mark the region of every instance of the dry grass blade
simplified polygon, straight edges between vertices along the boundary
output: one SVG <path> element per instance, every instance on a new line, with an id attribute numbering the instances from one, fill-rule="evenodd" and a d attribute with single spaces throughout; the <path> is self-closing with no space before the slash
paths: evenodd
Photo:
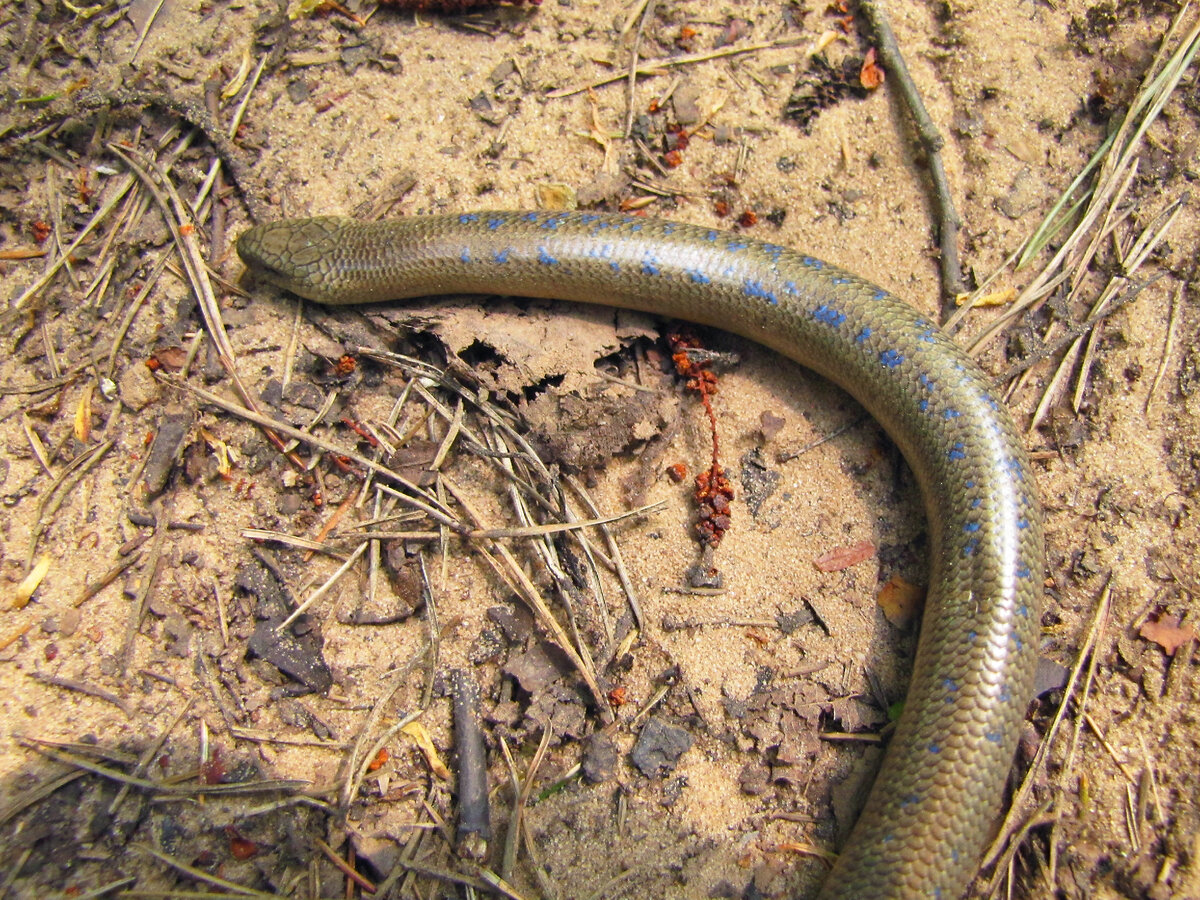
<path id="1" fill-rule="evenodd" d="M 241 892 L 219 891 L 145 890 L 129 890 L 122 893 L 120 898 L 143 898 L 157 900 L 243 900 L 247 895 Z"/>
<path id="2" fill-rule="evenodd" d="M 1184 4 L 1164 39 L 1159 53 L 1147 74 L 1142 89 L 1132 103 L 1119 130 L 1104 142 L 1031 237 L 1004 265 L 967 298 L 962 308 L 946 324 L 952 330 L 969 311 L 995 277 L 1015 263 L 1018 269 L 1034 256 L 1076 216 L 1080 216 L 1069 236 L 1040 273 L 1034 277 L 1003 315 L 996 318 L 972 343 L 969 352 L 978 353 L 1024 313 L 1045 301 L 1052 283 L 1060 277 L 1065 265 L 1090 239 L 1092 231 L 1104 211 L 1112 208 L 1113 199 L 1123 190 L 1147 129 L 1159 115 L 1200 48 L 1200 22 L 1175 45 L 1175 40 L 1192 4 Z M 1094 174 L 1096 179 L 1087 187 L 1087 179 Z"/>
<path id="3" fill-rule="evenodd" d="M 304 601 L 276 627 L 281 630 L 286 628 L 307 611 L 312 605 L 329 591 L 350 569 L 366 550 L 369 543 L 365 541 L 360 544 L 333 574 Z"/>
<path id="4" fill-rule="evenodd" d="M 107 702 L 117 707 L 127 718 L 132 719 L 134 715 L 133 710 L 126 700 L 104 689 L 76 680 L 41 672 L 31 672 L 29 677 L 43 684 L 50 686 L 78 692 Z"/>
<path id="5" fill-rule="evenodd" d="M 474 392 L 462 383 L 471 376 L 456 368 L 446 372 L 411 357 L 360 347 L 357 352 L 385 365 L 399 368 L 408 378 L 414 394 L 423 399 L 432 412 L 448 424 L 449 431 L 468 438 L 467 448 L 493 466 L 509 482 L 509 498 L 523 525 L 505 529 L 475 529 L 462 532 L 475 539 L 494 539 L 502 537 L 541 537 L 554 532 L 564 532 L 578 546 L 589 564 L 596 608 L 609 644 L 612 640 L 612 626 L 596 562 L 615 573 L 627 597 L 640 629 L 643 620 L 635 591 L 611 531 L 604 526 L 609 522 L 652 511 L 653 506 L 610 517 L 603 516 L 585 491 L 573 478 L 556 474 L 521 433 L 513 415 L 490 402 L 486 391 Z M 558 562 L 555 544 L 543 540 L 536 549 L 564 592 L 566 603 L 575 589 Z M 453 408 L 440 401 L 427 386 L 432 383 L 460 398 Z M 582 528 L 597 526 L 608 546 L 607 554 L 594 544 Z M 564 482 L 589 517 L 583 520 L 562 490 Z M 529 503 L 535 504 L 551 522 L 535 525 Z M 460 407 L 475 413 L 475 421 L 459 414 Z"/>
<path id="6" fill-rule="evenodd" d="M 63 252 L 50 267 L 46 270 L 10 304 L 10 311 L 20 311 L 35 296 L 48 285 L 95 229 L 102 223 L 134 186 L 136 178 L 131 175 L 123 178 Z"/>
<path id="7" fill-rule="evenodd" d="M 1096 207 L 1103 187 L 1109 180 L 1104 177 L 1106 168 L 1115 173 L 1128 165 L 1141 139 L 1159 114 L 1190 63 L 1196 51 L 1195 43 L 1200 31 L 1200 24 L 1181 43 L 1172 58 L 1164 63 L 1167 51 L 1189 10 L 1190 3 L 1185 3 L 1172 23 L 1144 80 L 1142 89 L 1134 99 L 1120 128 L 1104 141 L 1025 244 L 1017 264 L 1018 269 L 1027 265 L 1072 218 L 1073 211 L 1087 202 Z M 1091 188 L 1086 185 L 1087 176 L 1100 166 L 1100 176 Z M 1073 209 L 1063 212 L 1069 201 Z"/>
<path id="8" fill-rule="evenodd" d="M 1164 345 L 1156 371 L 1147 395 L 1143 411 L 1147 416 L 1150 412 L 1152 405 L 1167 370 L 1170 358 L 1172 354 L 1176 337 L 1180 305 L 1180 298 L 1184 287 L 1181 283 L 1171 295 L 1170 308 L 1167 332 Z"/>
<path id="9" fill-rule="evenodd" d="M 81 770 L 74 770 L 45 779 L 13 797 L 9 802 L 0 808 L 0 825 L 7 824 L 11 819 L 25 810 L 47 798 L 60 788 L 84 776 L 85 772 Z"/>
<path id="10" fill-rule="evenodd" d="M 540 621 L 583 678 L 601 713 L 607 720 L 612 718 L 604 693 L 600 688 L 594 668 L 587 663 L 570 640 L 537 588 L 526 574 L 523 568 L 503 544 L 493 544 L 491 550 L 477 545 L 475 549 L 504 583 L 527 603 Z M 483 527 L 482 519 L 466 499 L 461 490 L 448 479 L 443 478 L 445 484 L 478 529 Z"/>
<path id="11" fill-rule="evenodd" d="M 1058 709 L 1019 788 L 1015 792 L 1005 819 L 997 837 L 984 855 L 980 868 L 988 868 L 1006 855 L 1008 846 L 1015 841 L 1017 835 L 1025 833 L 1022 823 L 1029 819 L 1027 804 L 1035 784 L 1039 781 L 1059 732 L 1074 698 L 1084 666 L 1095 656 L 1095 649 L 1101 636 L 1106 630 L 1111 599 L 1112 587 L 1111 578 L 1101 593 L 1090 627 L 1072 668 Z M 1059 781 L 1059 791 L 1071 767 L 1064 766 Z"/>
<path id="12" fill-rule="evenodd" d="M 406 683 L 410 674 L 430 652 L 433 644 L 426 642 L 404 666 L 394 671 L 388 680 L 388 685 L 373 706 L 356 739 L 347 759 L 346 774 L 340 797 L 342 808 L 346 808 L 357 794 L 370 765 L 387 743 L 406 726 L 424 713 L 424 706 L 401 718 L 370 744 L 366 744 L 395 692 Z"/>
<path id="13" fill-rule="evenodd" d="M 408 494 L 392 493 L 403 502 L 422 511 L 438 522 L 457 532 L 462 528 L 461 523 L 439 504 L 437 500 L 408 479 L 355 451 L 315 435 L 307 433 L 257 412 L 226 400 L 219 396 L 189 383 L 160 374 L 156 376 L 165 384 L 193 394 L 205 401 L 237 416 L 259 425 L 265 429 L 332 453 L 338 454 L 407 490 Z"/>
<path id="14" fill-rule="evenodd" d="M 31 566 L 39 541 L 49 524 L 49 520 L 55 513 L 75 486 L 115 445 L 115 440 L 109 439 L 98 445 L 85 450 L 69 463 L 58 478 L 50 486 L 39 503 L 36 515 L 36 524 L 32 531 L 26 561 L 26 570 Z"/>
<path id="15" fill-rule="evenodd" d="M 143 775 L 157 756 L 162 746 L 183 718 L 191 709 L 195 700 L 194 696 L 189 698 L 167 727 L 161 731 L 157 737 L 149 743 L 141 755 L 133 771 L 137 775 Z M 108 807 L 107 812 L 109 816 L 114 816 L 131 790 L 131 785 L 122 785 Z"/>
<path id="16" fill-rule="evenodd" d="M 801 41 L 792 38 L 773 41 L 729 46 L 716 50 L 642 62 L 636 67 L 636 76 L 659 74 L 669 68 L 699 63 L 719 58 L 772 49 L 796 46 Z M 630 75 L 626 70 L 615 74 L 602 77 L 585 83 L 550 91 L 545 94 L 546 99 L 554 99 L 569 96 L 615 82 L 627 79 Z"/>
<path id="17" fill-rule="evenodd" d="M 1039 426 L 1065 389 L 1066 380 L 1073 371 L 1078 373 L 1072 404 L 1076 413 L 1080 412 L 1100 331 L 1096 326 L 1117 307 L 1123 291 L 1130 300 L 1146 285 L 1130 285 L 1130 279 L 1160 243 L 1183 209 L 1183 197 L 1170 204 L 1134 237 L 1127 235 L 1118 243 L 1117 252 L 1120 274 L 1110 278 L 1093 303 L 1085 321 L 1086 327 L 1072 330 L 1078 332 L 1045 389 L 1029 425 L 1031 433 Z M 1082 285 L 1084 270 L 1091 263 L 1090 251 L 1080 260 L 1072 281 L 1077 287 Z M 1066 302 L 1074 301 L 1077 291 L 1072 291 Z"/>
<path id="18" fill-rule="evenodd" d="M 318 837 L 313 836 L 313 841 L 331 863 L 351 882 L 358 885 L 364 892 L 372 894 L 376 892 L 376 886 L 358 872 L 348 863 L 327 843 Z"/>
<path id="19" fill-rule="evenodd" d="M 666 507 L 666 501 L 658 501 L 620 513 L 589 519 L 543 524 L 530 524 L 518 527 L 504 528 L 470 529 L 462 533 L 462 538 L 488 540 L 515 538 L 540 538 L 556 534 L 594 527 L 647 516 Z"/>
<path id="20" fill-rule="evenodd" d="M 223 889 L 238 897 L 275 898 L 276 894 L 260 891 L 240 885 L 184 863 L 148 845 L 139 845 L 138 849 L 180 872 L 200 882 L 213 885 Z"/>
<path id="21" fill-rule="evenodd" d="M 643 617 L 638 596 L 612 531 L 601 525 L 600 530 L 609 552 L 609 557 L 604 560 L 610 569 L 615 572 L 624 592 L 636 625 L 641 632 L 645 630 Z M 582 484 L 573 476 L 567 475 L 564 480 L 590 513 L 595 517 L 600 511 Z M 602 559 L 601 554 L 589 545 L 587 549 Z M 611 633 L 609 639 L 611 643 Z"/>
<path id="22" fill-rule="evenodd" d="M 249 540 L 264 542 L 272 542 L 331 556 L 335 558 L 344 559 L 347 554 L 343 551 L 331 546 L 327 541 L 317 540 L 266 529 L 248 528 L 241 531 L 241 536 Z"/>
<path id="23" fill-rule="evenodd" d="M 114 335 L 111 339 L 111 346 L 104 371 L 106 376 L 111 377 L 116 369 L 117 357 L 126 335 L 143 304 L 150 294 L 170 259 L 169 250 L 161 253 L 144 280 L 136 295 L 131 299 Z"/>
<path id="24" fill-rule="evenodd" d="M 192 798 L 208 795 L 238 795 L 276 791 L 297 791 L 307 786 L 306 782 L 294 780 L 272 780 L 227 784 L 197 785 L 181 785 L 152 781 L 94 763 L 80 756 L 55 749 L 49 742 L 21 736 L 15 736 L 21 744 L 61 763 L 99 775 L 110 780 L 162 796 Z"/>
<path id="25" fill-rule="evenodd" d="M 89 900 L 107 895 L 135 884 L 139 877 L 135 875 L 121 878 L 89 890 L 80 892 L 67 892 L 49 896 L 44 900 Z"/>
<path id="26" fill-rule="evenodd" d="M 165 222 L 170 229 L 207 329 L 231 375 L 237 381 L 234 350 L 226 332 L 198 242 L 196 224 L 164 171 L 140 153 L 109 143 L 109 149 L 123 160 L 138 177 L 159 206 Z M 244 388 L 239 383 L 239 393 L 247 394 Z"/>
<path id="27" fill-rule="evenodd" d="M 495 892 L 512 900 L 525 900 L 515 890 L 493 874 L 482 869 L 477 872 L 475 877 L 460 874 L 449 870 L 407 859 L 402 859 L 397 863 L 397 867 L 422 875 L 462 886 L 486 893 Z"/>

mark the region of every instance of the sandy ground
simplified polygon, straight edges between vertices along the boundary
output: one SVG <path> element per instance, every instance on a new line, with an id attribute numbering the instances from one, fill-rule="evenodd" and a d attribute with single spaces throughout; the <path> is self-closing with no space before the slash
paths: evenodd
<path id="1" fill-rule="evenodd" d="M 739 497 L 764 466 L 775 486 L 753 515 L 740 501 L 717 557 L 720 591 L 683 591 L 696 556 L 689 487 L 667 477 L 667 466 L 705 467 L 711 444 L 700 404 L 670 375 L 655 319 L 557 304 L 444 301 L 367 315 L 318 311 L 263 286 L 218 290 L 243 381 L 289 423 L 307 425 L 330 393 L 335 409 L 315 431 L 348 448 L 359 440 L 339 419 L 381 423 L 406 383 L 394 368 L 364 364 L 339 380 L 332 365 L 351 346 L 461 353 L 487 388 L 526 417 L 551 462 L 585 481 L 603 512 L 659 501 L 662 509 L 616 528 L 647 627 L 626 644 L 632 617 L 613 577 L 603 577 L 611 634 L 590 597 L 577 614 L 606 690 L 624 693 L 611 727 L 578 703 L 578 679 L 553 664 L 507 587 L 457 542 L 424 543 L 440 641 L 432 703 L 419 720 L 454 768 L 446 671 L 469 666 L 482 689 L 496 834 L 488 864 L 497 869 L 513 803 L 501 739 L 526 773 L 547 719 L 555 732 L 535 777 L 524 851 L 510 877 L 521 897 L 792 897 L 813 891 L 872 764 L 885 704 L 902 699 L 915 630 L 885 619 L 876 598 L 887 580 L 923 581 L 924 525 L 912 479 L 886 438 L 840 390 L 748 343 L 706 331 L 707 346 L 736 354 L 716 399 L 723 457 Z M 335 805 L 352 743 L 384 697 L 383 727 L 421 704 L 429 667 L 420 664 L 391 697 L 392 681 L 428 639 L 428 613 L 375 625 L 352 621 L 369 578 L 362 560 L 309 610 L 333 685 L 310 695 L 246 649 L 267 601 L 244 585 L 257 548 L 296 601 L 309 596 L 345 559 L 247 541 L 246 527 L 311 537 L 361 485 L 361 471 L 316 461 L 324 503 L 252 426 L 151 380 L 147 359 L 180 360 L 199 328 L 188 287 L 171 267 L 157 279 L 107 369 L 118 326 L 169 237 L 153 207 L 97 233 L 27 311 L 5 318 L 0 400 L 1 575 L 9 596 L 39 559 L 49 566 L 29 605 L 0 612 L 0 803 L 24 802 L 0 811 L 0 896 L 31 897 L 99 888 L 195 889 L 206 875 L 277 895 L 344 897 L 348 883 L 317 847 L 320 837 L 377 883 L 415 832 L 422 865 L 467 873 L 430 816 L 455 817 L 452 791 L 409 737 L 396 737 L 345 815 L 314 803 L 271 806 L 282 793 L 203 800 L 136 791 L 112 811 L 113 783 L 88 775 L 32 802 L 28 791 L 67 769 L 32 751 L 21 737 L 99 745 L 102 764 L 125 771 L 148 750 L 148 777 L 299 779 L 311 796 Z M 273 3 L 167 1 L 138 47 L 149 4 L 72 9 L 31 0 L 0 9 L 5 120 L 24 124 L 70 86 L 146 88 L 202 105 L 204 79 L 229 84 L 270 56 L 234 140 L 245 191 L 271 216 L 328 213 L 400 214 L 539 206 L 553 185 L 610 207 L 643 196 L 652 215 L 729 228 L 752 209 L 752 234 L 852 268 L 937 316 L 938 276 L 925 169 L 891 87 L 834 103 L 802 130 L 780 112 L 824 35 L 833 61 L 866 49 L 822 3 L 659 3 L 640 40 L 644 60 L 752 43 L 776 46 L 676 67 L 638 80 L 633 106 L 653 143 L 683 101 L 647 112 L 662 95 L 692 96 L 704 120 L 673 169 L 651 163 L 623 133 L 629 100 L 625 81 L 559 97 L 628 65 L 627 7 L 609 0 L 560 0 L 453 21 L 381 8 L 363 25 L 333 13 L 281 23 Z M 1030 824 L 995 883 L 1021 897 L 1200 897 L 1196 640 L 1185 641 L 1197 584 L 1197 321 L 1191 285 L 1198 219 L 1187 206 L 1137 278 L 1160 278 L 1101 325 L 1078 412 L 1067 396 L 1029 436 L 1048 513 L 1044 659 L 1073 667 L 1105 596 L 1083 713 L 1073 704 L 1020 820 Z M 980 281 L 1018 247 L 1103 140 L 1109 117 L 1129 103 L 1176 9 L 1169 3 L 896 2 L 888 10 L 913 76 L 943 134 L 967 277 Z M 150 148 L 180 116 L 177 109 L 82 112 L 67 129 L 20 146 L 0 174 L 0 251 L 67 245 L 126 171 L 105 140 Z M 1187 191 L 1197 171 L 1196 76 L 1191 71 L 1142 145 L 1122 241 Z M 504 486 L 487 463 L 463 454 L 448 467 L 493 526 L 511 521 Z M 170 414 L 183 423 L 183 457 L 159 495 L 146 490 L 142 469 Z M 649 720 L 686 736 L 687 751 L 649 776 L 630 757 Z M 987 347 L 980 361 L 998 375 L 1047 329 L 1044 313 Z M 229 242 L 249 221 L 237 191 L 224 191 L 228 235 L 205 253 L 228 280 L 241 274 Z M 1027 425 L 1056 363 L 1042 362 L 1006 394 L 1019 423 Z M 185 198 L 194 195 L 212 160 L 202 135 L 171 172 Z M 1033 707 L 1017 774 L 1022 775 L 1063 696 L 1052 689 Z M 10 252 L 2 262 L 4 300 L 16 298 L 48 264 Z M 231 399 L 231 387 L 203 342 L 190 380 Z M 866 540 L 877 548 L 862 563 L 827 574 L 814 559 Z M 585 749 L 617 753 L 595 784 L 576 776 Z M 443 882 L 414 876 L 395 896 L 459 896 Z M 133 554 L 133 565 L 76 608 L 82 590 Z M 389 610 L 412 585 L 396 577 L 379 586 Z M 964 343 L 997 313 L 984 309 L 965 320 Z M 414 432 L 436 443 L 446 432 L 436 416 Z M 1105 241 L 1088 283 L 1114 265 Z M 866 740 L 820 741 L 822 732 L 865 732 Z M 218 472 L 219 447 L 233 449 L 233 470 Z M 1002 275 L 999 288 L 1023 286 L 1024 273 Z M 222 102 L 226 124 L 246 89 Z M 54 234 L 39 246 L 35 222 Z"/>

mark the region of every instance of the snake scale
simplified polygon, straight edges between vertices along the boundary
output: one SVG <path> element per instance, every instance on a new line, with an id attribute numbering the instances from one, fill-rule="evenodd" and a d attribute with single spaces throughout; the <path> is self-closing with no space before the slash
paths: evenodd
<path id="1" fill-rule="evenodd" d="M 249 268 L 266 280 L 316 302 L 339 304 L 468 292 L 570 300 L 630 308 L 719 327 L 763 344 L 841 385 L 878 420 L 903 452 L 922 489 L 931 545 L 930 582 L 912 680 L 904 709 L 864 810 L 819 895 L 826 898 L 961 897 L 997 820 L 1035 670 L 1043 569 L 1042 518 L 1035 479 L 1020 438 L 982 370 L 933 322 L 891 294 L 853 274 L 782 246 L 707 228 L 637 217 L 576 212 L 481 212 L 366 223 L 335 217 L 288 220 L 252 227 L 238 241 L 238 252 Z"/>

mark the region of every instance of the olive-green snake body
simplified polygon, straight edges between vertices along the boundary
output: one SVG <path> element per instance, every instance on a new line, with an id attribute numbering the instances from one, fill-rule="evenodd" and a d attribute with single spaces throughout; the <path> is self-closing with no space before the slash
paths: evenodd
<path id="1" fill-rule="evenodd" d="M 240 256 L 255 273 L 301 296 L 324 303 L 348 303 L 469 292 L 571 300 L 625 307 L 720 327 L 765 345 L 842 385 L 879 421 L 902 450 L 922 488 L 932 551 L 930 583 L 912 680 L 905 706 L 867 803 L 820 896 L 867 899 L 961 896 L 997 818 L 1032 684 L 1040 616 L 1043 551 L 1041 512 L 1035 480 L 1019 435 L 979 367 L 930 320 L 890 294 L 852 274 L 775 244 L 699 227 L 635 217 L 586 213 L 482 212 L 421 217 L 367 224 L 339 218 L 291 220 L 253 227 L 238 242 Z"/>

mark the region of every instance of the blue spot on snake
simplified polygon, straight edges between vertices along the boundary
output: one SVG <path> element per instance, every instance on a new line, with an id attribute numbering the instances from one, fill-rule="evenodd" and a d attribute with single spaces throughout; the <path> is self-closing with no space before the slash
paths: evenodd
<path id="1" fill-rule="evenodd" d="M 532 222 L 537 222 L 539 218 L 539 214 L 536 212 L 527 212 L 524 217 L 527 221 Z"/>
<path id="2" fill-rule="evenodd" d="M 461 252 L 460 257 L 461 262 L 468 263 L 472 262 L 469 248 L 463 248 Z"/>
<path id="3" fill-rule="evenodd" d="M 660 274 L 660 270 L 656 259 L 652 254 L 648 254 L 646 258 L 643 260 L 641 270 L 643 274 L 650 276 L 656 276 Z"/>
<path id="4" fill-rule="evenodd" d="M 686 273 L 692 282 L 699 284 L 711 284 L 711 279 L 698 269 L 689 269 Z"/>
<path id="5" fill-rule="evenodd" d="M 881 289 L 877 289 L 873 295 L 873 299 L 877 301 L 884 299 L 888 296 L 888 292 Z"/>
<path id="6" fill-rule="evenodd" d="M 961 416 L 961 413 L 957 410 L 952 408 L 948 408 L 943 411 L 943 416 L 946 420 L 950 420 Z"/>
<path id="7" fill-rule="evenodd" d="M 864 327 L 855 338 L 855 343 L 864 343 L 871 335 L 873 330 L 869 327 Z"/>
<path id="8" fill-rule="evenodd" d="M 487 222 L 488 229 L 494 231 L 505 225 L 505 220 L 500 217 L 490 217 Z"/>
<path id="9" fill-rule="evenodd" d="M 806 266 L 819 270 L 824 268 L 825 264 L 822 260 L 808 256 L 802 257 L 802 263 Z"/>
<path id="10" fill-rule="evenodd" d="M 962 555 L 965 557 L 973 556 L 976 551 L 979 547 L 979 539 L 972 538 L 965 543 L 962 550 Z"/>
<path id="11" fill-rule="evenodd" d="M 931 743 L 928 748 L 929 752 L 936 754 L 940 753 L 941 747 L 936 743 Z"/>
<path id="12" fill-rule="evenodd" d="M 467 224 L 479 221 L 479 215 L 471 213 L 473 214 L 461 214 L 459 217 L 460 224 Z"/>
<path id="13" fill-rule="evenodd" d="M 840 326 L 846 319 L 845 314 L 834 308 L 823 304 L 811 312 L 815 320 L 834 327 Z"/>
<path id="14" fill-rule="evenodd" d="M 892 368 L 900 365 L 904 360 L 904 356 L 896 350 L 890 348 L 880 353 L 880 361 L 885 367 Z"/>
<path id="15" fill-rule="evenodd" d="M 747 248 L 748 244 L 736 241 L 731 241 L 726 244 L 726 249 L 733 252 L 741 251 Z"/>
<path id="16" fill-rule="evenodd" d="M 919 409 L 923 412 L 927 412 L 930 405 L 928 399 L 923 399 L 919 401 Z"/>
<path id="17" fill-rule="evenodd" d="M 965 445 L 961 442 L 955 442 L 952 446 L 947 455 L 951 461 L 960 461 L 966 458 Z"/>
<path id="18" fill-rule="evenodd" d="M 987 732 L 985 735 L 985 739 L 992 743 L 999 744 L 1003 742 L 1003 734 L 999 732 Z"/>
<path id="19" fill-rule="evenodd" d="M 964 524 L 963 528 L 964 532 L 970 533 L 974 533 L 979 531 L 981 527 L 980 522 L 969 522 Z"/>
<path id="20" fill-rule="evenodd" d="M 580 215 L 579 220 L 581 224 L 588 225 L 600 220 L 600 216 L 593 214 L 585 213 Z"/>
<path id="21" fill-rule="evenodd" d="M 758 299 L 764 299 L 775 306 L 778 302 L 776 295 L 771 291 L 763 287 L 762 283 L 748 279 L 744 282 L 744 291 L 746 295 Z"/>
<path id="22" fill-rule="evenodd" d="M 545 247 L 538 247 L 538 262 L 547 265 L 559 265 L 559 260 L 550 254 Z"/>
<path id="23" fill-rule="evenodd" d="M 714 242 L 719 238 L 719 232 L 714 230 L 709 230 L 704 236 L 707 241 Z"/>
<path id="24" fill-rule="evenodd" d="M 509 256 L 511 252 L 511 248 L 507 248 L 503 250 L 493 252 L 493 258 L 495 262 L 501 264 L 509 262 Z"/>

